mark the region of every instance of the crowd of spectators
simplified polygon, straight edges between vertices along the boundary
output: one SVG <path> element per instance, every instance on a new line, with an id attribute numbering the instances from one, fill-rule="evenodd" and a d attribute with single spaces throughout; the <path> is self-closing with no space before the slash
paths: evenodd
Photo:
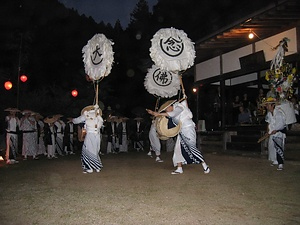
<path id="1" fill-rule="evenodd" d="M 12 164 L 17 163 L 21 160 L 37 160 L 42 157 L 44 157 L 50 160 L 69 155 L 80 153 L 83 142 L 83 124 L 74 124 L 71 117 L 66 117 L 60 114 L 44 117 L 40 114 L 31 110 L 19 110 L 15 108 L 6 108 L 7 115 L 5 117 L 6 126 L 5 131 L 5 139 L 6 148 L 4 153 L 2 154 L 5 159 L 7 164 Z M 149 124 L 141 117 L 132 118 L 132 119 L 122 116 L 114 116 L 110 115 L 105 118 L 103 126 L 101 129 L 101 145 L 100 154 L 117 154 L 123 152 L 127 153 L 129 149 L 136 151 L 145 151 L 145 145 L 148 145 L 148 136 Z"/>

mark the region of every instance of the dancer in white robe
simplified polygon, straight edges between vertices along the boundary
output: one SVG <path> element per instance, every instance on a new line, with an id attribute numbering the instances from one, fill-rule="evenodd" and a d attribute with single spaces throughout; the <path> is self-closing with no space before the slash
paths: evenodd
<path id="1" fill-rule="evenodd" d="M 192 119 L 193 116 L 192 113 L 188 107 L 186 99 L 180 103 L 181 102 L 168 101 L 164 109 L 165 112 L 155 112 L 151 110 L 147 110 L 148 113 L 156 117 L 161 116 L 171 117 L 174 123 L 178 125 L 181 121 L 181 128 L 177 138 L 176 143 L 174 148 L 173 161 L 174 167 L 178 168 L 170 174 L 182 174 L 183 172 L 182 165 L 187 164 L 193 164 L 191 163 L 199 164 L 201 163 L 205 174 L 208 174 L 210 171 L 210 169 L 204 160 L 203 156 L 201 152 L 196 145 L 196 134 L 195 125 Z"/>
<path id="2" fill-rule="evenodd" d="M 103 166 L 99 155 L 101 142 L 101 135 L 100 130 L 103 125 L 102 112 L 98 105 L 88 106 L 83 109 L 80 116 L 72 120 L 74 124 L 85 123 L 84 127 L 86 130 L 86 134 L 82 148 L 81 162 L 82 164 L 83 173 L 91 173 L 95 170 L 96 172 L 100 172 L 100 171 Z"/>
<path id="3" fill-rule="evenodd" d="M 277 101 L 275 98 L 267 98 L 266 101 L 261 105 L 264 105 L 268 111 L 266 118 L 266 122 L 268 123 L 268 132 L 269 136 L 268 145 L 268 158 L 271 162 L 272 167 L 273 166 L 277 166 L 277 170 L 283 170 L 284 158 L 284 151 L 286 134 L 286 117 L 284 112 L 278 107 L 276 107 Z"/>

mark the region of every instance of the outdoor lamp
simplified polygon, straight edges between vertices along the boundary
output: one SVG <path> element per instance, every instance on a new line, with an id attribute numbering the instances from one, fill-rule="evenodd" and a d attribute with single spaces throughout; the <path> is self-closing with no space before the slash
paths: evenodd
<path id="1" fill-rule="evenodd" d="M 254 37 L 254 35 L 251 31 L 248 35 L 249 39 L 253 39 Z"/>

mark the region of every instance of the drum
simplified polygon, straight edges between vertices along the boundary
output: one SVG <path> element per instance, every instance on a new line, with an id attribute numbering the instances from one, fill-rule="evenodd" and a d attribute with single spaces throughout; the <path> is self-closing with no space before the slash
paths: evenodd
<path id="1" fill-rule="evenodd" d="M 163 136 L 158 133 L 157 132 L 158 136 L 159 139 L 164 141 L 169 139 L 169 137 Z"/>
<path id="2" fill-rule="evenodd" d="M 179 132 L 181 128 L 181 123 L 180 123 L 176 125 L 171 119 L 164 116 L 159 116 L 161 117 L 157 117 L 155 122 L 156 124 L 156 130 L 158 134 L 158 137 L 162 140 L 166 140 L 177 135 Z"/>
<path id="3" fill-rule="evenodd" d="M 86 129 L 84 128 L 80 128 L 82 127 L 78 126 L 78 140 L 79 142 L 83 142 L 85 138 L 86 134 Z"/>

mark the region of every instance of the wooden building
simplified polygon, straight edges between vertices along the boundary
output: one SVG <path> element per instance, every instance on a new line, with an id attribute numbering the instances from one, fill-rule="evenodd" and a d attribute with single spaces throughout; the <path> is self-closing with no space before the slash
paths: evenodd
<path id="1" fill-rule="evenodd" d="M 205 121 L 207 130 L 223 130 L 230 126 L 235 125 L 232 116 L 232 103 L 235 96 L 237 95 L 241 96 L 246 93 L 255 106 L 255 100 L 258 94 L 259 89 L 263 89 L 265 93 L 269 90 L 268 83 L 265 79 L 265 73 L 270 67 L 270 63 L 276 53 L 275 48 L 282 39 L 286 37 L 290 40 L 288 43 L 288 51 L 286 54 L 285 61 L 292 64 L 299 69 L 300 55 L 300 0 L 282 0 L 280 1 L 274 1 L 264 8 L 245 16 L 238 21 L 225 27 L 210 35 L 195 42 L 196 54 L 196 62 L 194 68 L 194 87 L 198 89 L 197 96 L 197 119 Z M 255 36 L 251 39 L 247 36 L 251 33 Z M 295 82 L 296 90 L 300 82 Z"/>

